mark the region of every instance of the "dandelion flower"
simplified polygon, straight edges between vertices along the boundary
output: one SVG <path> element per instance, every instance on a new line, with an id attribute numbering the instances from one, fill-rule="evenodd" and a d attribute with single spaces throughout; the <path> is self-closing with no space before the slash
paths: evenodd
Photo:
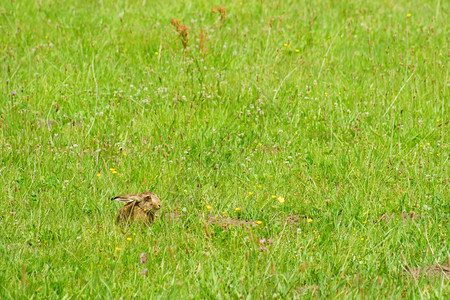
<path id="1" fill-rule="evenodd" d="M 285 198 L 281 196 L 279 196 L 277 200 L 282 204 L 285 202 Z"/>
<path id="2" fill-rule="evenodd" d="M 309 223 L 313 222 L 313 219 L 309 218 L 307 220 L 308 224 Z"/>
<path id="3" fill-rule="evenodd" d="M 249 190 L 248 195 L 252 195 L 254 193 L 250 191 Z"/>
<path id="4" fill-rule="evenodd" d="M 101 174 L 99 172 L 96 176 L 99 178 L 101 178 Z"/>
<path id="5" fill-rule="evenodd" d="M 271 198 L 273 199 L 277 198 L 276 195 L 272 195 Z"/>
<path id="6" fill-rule="evenodd" d="M 412 16 L 411 13 L 408 13 L 407 16 L 407 18 L 410 18 Z"/>
<path id="7" fill-rule="evenodd" d="M 155 52 L 156 57 L 158 54 L 159 56 L 159 52 Z"/>
<path id="8" fill-rule="evenodd" d="M 128 236 L 127 241 L 131 241 L 132 239 L 133 238 L 129 237 Z"/>
<path id="9" fill-rule="evenodd" d="M 223 211 L 222 213 L 223 215 L 227 214 L 227 211 Z"/>
<path id="10" fill-rule="evenodd" d="M 127 153 L 125 152 L 123 152 L 123 156 L 127 156 Z"/>
<path id="11" fill-rule="evenodd" d="M 298 49 L 296 49 L 295 52 L 297 52 L 297 53 L 301 51 Z"/>
<path id="12" fill-rule="evenodd" d="M 262 223 L 262 221 L 259 220 L 255 222 L 258 224 L 259 225 L 263 224 Z"/>
<path id="13" fill-rule="evenodd" d="M 206 207 L 209 211 L 210 209 L 211 211 L 212 207 L 211 205 L 207 205 Z"/>
<path id="14" fill-rule="evenodd" d="M 234 210 L 237 212 L 241 211 L 241 209 L 242 208 L 238 207 Z"/>
<path id="15" fill-rule="evenodd" d="M 116 251 L 120 251 L 122 249 L 118 247 L 115 248 Z"/>

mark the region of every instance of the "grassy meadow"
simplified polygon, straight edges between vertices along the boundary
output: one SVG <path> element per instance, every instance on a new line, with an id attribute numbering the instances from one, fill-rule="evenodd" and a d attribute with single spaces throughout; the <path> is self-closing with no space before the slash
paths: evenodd
<path id="1" fill-rule="evenodd" d="M 419 0 L 351 1 L 262 1 L 43 0 L 4 0 L 0 4 L 0 296 L 4 299 L 120 299 L 170 299 L 437 298 L 450 298 L 449 199 L 449 2 Z M 114 195 L 147 191 L 158 193 L 163 205 L 152 227 L 116 225 L 115 215 L 121 204 L 110 200 Z"/>

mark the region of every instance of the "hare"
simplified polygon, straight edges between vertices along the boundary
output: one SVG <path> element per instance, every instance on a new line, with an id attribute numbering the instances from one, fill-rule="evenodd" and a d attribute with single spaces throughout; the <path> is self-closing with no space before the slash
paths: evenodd
<path id="1" fill-rule="evenodd" d="M 154 222 L 155 215 L 155 211 L 161 207 L 161 202 L 157 195 L 153 193 L 149 192 L 144 192 L 140 194 L 125 194 L 114 197 L 110 200 L 113 200 L 121 202 L 126 203 L 119 211 L 116 218 L 117 223 L 126 222 L 130 222 L 134 221 L 148 225 Z"/>

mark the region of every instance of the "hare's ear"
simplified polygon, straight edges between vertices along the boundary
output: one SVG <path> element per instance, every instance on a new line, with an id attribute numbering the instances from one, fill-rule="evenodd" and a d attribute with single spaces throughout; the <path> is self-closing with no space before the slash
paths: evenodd
<path id="1" fill-rule="evenodd" d="M 111 198 L 111 200 L 112 200 L 125 203 L 130 203 L 136 201 L 138 201 L 138 199 L 136 199 L 135 195 L 123 194 L 125 195 L 121 195 Z"/>
<path id="2" fill-rule="evenodd" d="M 144 195 L 144 199 L 143 197 L 144 201 L 150 201 L 151 203 L 152 199 L 151 195 L 146 195 L 145 197 Z"/>

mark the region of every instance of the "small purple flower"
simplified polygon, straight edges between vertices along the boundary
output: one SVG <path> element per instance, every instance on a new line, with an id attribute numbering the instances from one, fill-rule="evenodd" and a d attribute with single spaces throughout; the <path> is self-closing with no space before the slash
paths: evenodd
<path id="1" fill-rule="evenodd" d="M 266 241 L 266 239 L 264 238 L 260 240 L 260 244 L 264 244 Z"/>
<path id="2" fill-rule="evenodd" d="M 261 246 L 260 248 L 259 248 L 262 253 L 265 249 L 266 248 Z"/>
<path id="3" fill-rule="evenodd" d="M 146 268 L 144 269 L 139 273 L 142 275 L 147 276 L 147 270 L 149 269 Z"/>
<path id="4" fill-rule="evenodd" d="M 12 91 L 12 95 L 16 95 L 18 93 L 16 91 Z"/>
<path id="5" fill-rule="evenodd" d="M 268 244 L 273 244 L 274 240 L 272 239 L 268 239 L 267 242 L 268 240 Z"/>
<path id="6" fill-rule="evenodd" d="M 140 262 L 141 264 L 145 264 L 147 261 L 147 254 L 144 252 L 143 251 L 140 255 Z"/>

